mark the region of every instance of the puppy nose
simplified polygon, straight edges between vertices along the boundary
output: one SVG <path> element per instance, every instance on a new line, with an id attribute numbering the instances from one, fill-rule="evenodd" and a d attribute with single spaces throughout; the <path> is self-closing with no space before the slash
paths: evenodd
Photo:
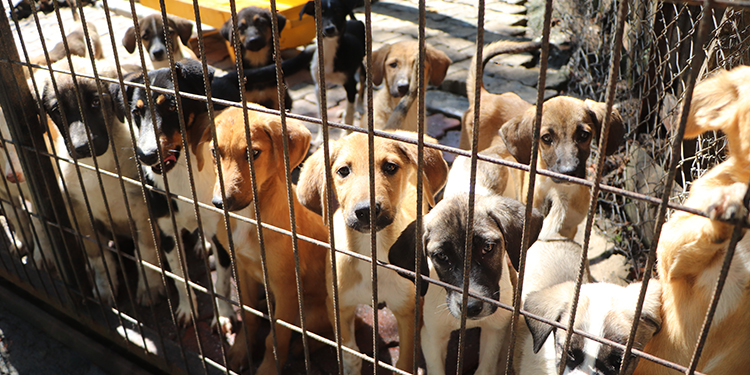
<path id="1" fill-rule="evenodd" d="M 370 205 L 368 201 L 358 203 L 355 207 L 355 214 L 357 218 L 360 222 L 369 223 L 370 219 Z M 380 213 L 381 209 L 380 203 L 376 203 L 375 208 L 375 214 L 376 218 Z"/>
<path id="2" fill-rule="evenodd" d="M 397 89 L 400 95 L 403 96 L 407 94 L 409 89 L 409 83 L 407 82 L 401 82 L 397 85 Z"/>
<path id="3" fill-rule="evenodd" d="M 84 143 L 75 147 L 76 156 L 79 157 L 86 157 L 90 156 L 90 149 L 88 143 Z"/>
<path id="4" fill-rule="evenodd" d="M 152 152 L 146 153 L 141 149 L 137 147 L 136 153 L 138 158 L 142 163 L 150 166 L 156 164 L 159 160 L 158 161 L 158 156 L 156 152 Z"/>
<path id="5" fill-rule="evenodd" d="M 223 202 L 220 196 L 219 197 L 215 196 L 214 196 L 212 200 L 213 205 L 218 208 L 221 209 L 223 208 Z"/>
<path id="6" fill-rule="evenodd" d="M 155 49 L 152 51 L 152 55 L 157 59 L 161 59 L 164 57 L 165 51 L 163 48 L 157 48 L 159 49 Z"/>
<path id="7" fill-rule="evenodd" d="M 236 201 L 234 197 L 230 195 L 226 196 L 224 201 L 223 202 L 221 198 L 222 197 L 218 196 L 213 197 L 212 202 L 216 207 L 221 209 L 224 207 L 224 203 L 226 203 L 226 209 L 230 211 L 232 211 Z"/>
<path id="8" fill-rule="evenodd" d="M 332 25 L 330 25 L 324 28 L 324 34 L 330 36 L 331 36 L 335 35 L 336 31 L 336 27 Z"/>
<path id="9" fill-rule="evenodd" d="M 482 311 L 483 307 L 483 302 L 479 300 L 473 299 L 469 299 L 469 300 L 467 304 L 467 316 L 472 317 L 478 316 Z"/>

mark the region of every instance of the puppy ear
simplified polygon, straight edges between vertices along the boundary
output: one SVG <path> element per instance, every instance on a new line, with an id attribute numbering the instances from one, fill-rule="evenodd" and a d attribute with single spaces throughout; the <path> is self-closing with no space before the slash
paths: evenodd
<path id="1" fill-rule="evenodd" d="M 174 21 L 175 28 L 183 44 L 187 46 L 189 40 L 192 35 L 193 25 L 190 21 L 179 17 L 169 15 L 168 17 L 173 23 Z"/>
<path id="2" fill-rule="evenodd" d="M 617 151 L 624 140 L 624 126 L 623 121 L 617 109 L 613 107 L 610 119 L 609 130 L 606 145 L 606 155 L 610 155 Z M 597 130 L 597 135 L 601 134 L 601 128 L 606 116 L 606 104 L 588 99 L 583 102 L 589 112 L 592 119 Z"/>
<path id="3" fill-rule="evenodd" d="M 564 313 L 569 310 L 569 304 L 575 290 L 575 284 L 572 282 L 565 282 L 542 290 L 529 293 L 524 302 L 523 307 L 526 311 L 553 321 L 560 322 Z M 526 316 L 526 322 L 533 339 L 533 352 L 537 354 L 555 327 Z"/>
<path id="4" fill-rule="evenodd" d="M 122 40 L 122 44 L 125 48 L 130 54 L 134 53 L 136 45 L 135 31 L 134 27 L 130 27 L 125 33 L 125 34 Z"/>
<path id="5" fill-rule="evenodd" d="M 389 263 L 413 272 L 415 272 L 415 263 L 417 247 L 416 244 L 416 221 L 413 221 L 405 228 L 396 241 L 391 247 L 388 254 Z M 420 263 L 420 273 L 425 276 L 429 276 L 429 271 L 425 253 L 423 253 Z M 420 278 L 421 292 L 421 296 L 425 295 L 430 283 Z M 398 272 L 399 275 L 414 282 L 414 277 L 404 273 Z M 425 245 L 427 236 L 425 236 Z"/>
<path id="6" fill-rule="evenodd" d="M 501 126 L 499 133 L 508 150 L 517 161 L 522 164 L 530 165 L 532 138 L 532 129 L 535 118 L 536 106 L 529 109 L 522 114 L 513 118 Z"/>
<path id="7" fill-rule="evenodd" d="M 649 282 L 647 289 L 641 316 L 639 330 L 644 329 L 649 330 L 645 333 L 648 337 L 647 340 L 659 331 L 662 325 L 661 308 L 661 303 L 662 289 L 660 281 L 652 279 Z M 627 290 L 630 296 L 628 307 L 635 306 L 642 283 L 635 283 L 627 286 Z"/>
<path id="8" fill-rule="evenodd" d="M 309 148 L 311 137 L 310 131 L 298 120 L 287 118 L 287 127 L 290 167 L 294 168 L 302 162 L 307 154 Z M 279 136 L 279 144 L 275 145 L 276 150 L 280 150 L 280 157 L 283 164 L 283 141 Z M 279 130 L 279 134 L 282 134 L 280 121 L 277 125 Z"/>
<path id="9" fill-rule="evenodd" d="M 232 19 L 230 18 L 223 24 L 220 30 L 220 35 L 231 44 L 233 43 L 232 40 Z"/>
<path id="10" fill-rule="evenodd" d="M 205 84 L 204 86 L 202 63 L 196 60 L 186 59 L 175 63 L 175 73 L 180 79 L 179 86 L 181 91 L 189 92 L 194 94 L 205 95 Z M 215 69 L 210 66 L 207 73 L 207 77 L 210 83 L 212 81 Z"/>
<path id="11" fill-rule="evenodd" d="M 279 13 L 276 13 L 277 18 L 278 22 L 278 29 L 280 34 L 282 30 L 283 30 L 286 24 L 287 20 L 287 18 L 283 15 Z"/>
<path id="12" fill-rule="evenodd" d="M 109 91 L 112 99 L 115 114 L 121 123 L 125 121 L 125 113 L 130 109 L 125 107 L 126 97 L 129 104 L 131 102 L 135 87 L 127 85 L 125 85 L 125 96 L 121 91 L 119 83 L 113 83 L 109 85 Z M 130 72 L 123 77 L 124 82 L 131 82 L 142 83 L 143 81 L 141 72 Z"/>
<path id="13" fill-rule="evenodd" d="M 301 10 L 299 14 L 299 19 L 301 20 L 304 14 L 306 14 L 314 17 L 315 15 L 315 4 L 313 0 L 311 0 L 306 3 Z"/>
<path id="14" fill-rule="evenodd" d="M 305 162 L 301 170 L 297 187 L 297 193 L 300 203 L 314 212 L 323 216 L 323 220 L 327 222 L 327 213 L 328 203 L 330 204 L 332 210 L 336 210 L 339 204 L 337 200 L 335 189 L 333 192 L 333 201 L 331 202 L 326 202 L 327 194 L 325 172 L 324 148 L 320 147 L 317 151 L 310 156 Z M 339 142 L 330 142 L 330 157 L 331 163 L 333 163 L 339 148 Z"/>
<path id="15" fill-rule="evenodd" d="M 435 86 L 439 86 L 443 81 L 447 73 L 447 71 L 452 61 L 443 51 L 437 49 L 430 44 L 426 44 L 426 56 L 429 63 L 430 74 L 429 79 L 430 83 Z"/>
<path id="16" fill-rule="evenodd" d="M 745 114 L 748 91 L 744 83 L 750 81 L 750 67 L 742 66 L 729 71 L 722 71 L 697 84 L 693 92 L 692 102 L 685 130 L 685 138 L 694 138 L 707 131 L 723 130 L 727 133 L 730 127 L 738 127 Z"/>
<path id="17" fill-rule="evenodd" d="M 442 189 L 445 184 L 449 170 L 446 162 L 443 158 L 441 151 L 432 148 L 424 147 L 424 187 L 429 194 L 426 198 L 431 206 L 435 206 L 434 196 Z M 417 145 L 399 142 L 398 145 L 415 167 L 418 165 L 418 149 Z M 416 134 L 412 132 L 398 131 L 395 134 L 416 138 Z M 434 138 L 426 136 L 424 138 L 425 143 L 438 143 Z"/>
<path id="18" fill-rule="evenodd" d="M 488 214 L 495 222 L 498 227 L 503 233 L 505 249 L 510 259 L 514 269 L 518 270 L 520 254 L 522 242 L 522 236 L 525 222 L 524 218 L 525 214 L 525 205 L 514 199 L 498 196 L 494 196 L 488 199 L 492 203 L 488 206 L 489 210 Z M 543 215 L 536 209 L 532 209 L 530 234 L 529 246 L 535 242 L 541 229 L 543 220 Z"/>
<path id="19" fill-rule="evenodd" d="M 187 124 L 188 142 L 191 152 L 195 155 L 198 172 L 202 171 L 205 164 L 205 160 L 203 152 L 203 148 L 210 140 L 210 132 L 208 131 L 211 127 L 209 121 L 194 121 L 193 123 Z"/>
<path id="20" fill-rule="evenodd" d="M 385 62 L 391 48 L 391 44 L 386 44 L 377 50 L 378 51 L 373 52 L 372 59 L 372 79 L 373 85 L 377 86 L 381 84 L 384 78 Z"/>

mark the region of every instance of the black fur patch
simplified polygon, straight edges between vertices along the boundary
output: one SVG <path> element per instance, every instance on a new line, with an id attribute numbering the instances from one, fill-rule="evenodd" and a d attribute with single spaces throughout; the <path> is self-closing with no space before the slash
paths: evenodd
<path id="1" fill-rule="evenodd" d="M 231 260 L 229 254 L 223 246 L 218 240 L 216 236 L 212 236 L 212 241 L 216 250 L 217 257 L 219 261 L 220 266 L 224 268 L 228 268 L 231 264 Z"/>

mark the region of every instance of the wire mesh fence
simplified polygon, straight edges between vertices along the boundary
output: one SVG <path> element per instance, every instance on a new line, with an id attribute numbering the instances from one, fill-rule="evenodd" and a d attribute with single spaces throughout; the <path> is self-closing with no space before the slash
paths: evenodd
<path id="1" fill-rule="evenodd" d="M 239 3 L 229 2 L 223 20 L 214 20 L 207 4 L 158 2 L 154 15 L 145 18 L 136 2 L 70 3 L 69 11 L 58 2 L 2 3 L 0 78 L 4 126 L 3 206 L 6 246 L 0 253 L 0 275 L 120 346 L 169 373 L 316 373 L 443 372 L 450 331 L 459 330 L 448 348 L 447 372 L 533 373 L 527 362 L 532 338 L 537 352 L 535 320 L 555 328 L 554 372 L 586 364 L 590 373 L 637 373 L 634 358 L 685 373 L 711 372 L 715 353 L 700 357 L 704 345 L 717 345 L 710 329 L 725 280 L 740 233 L 738 229 L 727 247 L 725 270 L 718 274 L 718 293 L 706 301 L 706 323 L 690 329 L 698 333 L 686 357 L 656 358 L 645 344 L 643 329 L 657 319 L 656 338 L 664 315 L 651 319 L 650 282 L 657 258 L 655 249 L 669 209 L 704 218 L 707 207 L 684 206 L 694 181 L 728 158 L 728 139 L 716 131 L 682 142 L 688 117 L 679 109 L 691 103 L 694 85 L 716 72 L 744 65 L 749 52 L 746 4 L 708 1 L 568 2 L 528 4 L 544 11 L 538 21 L 538 55 L 517 55 L 538 72 L 536 103 L 558 94 L 597 101 L 602 114 L 592 129 L 577 132 L 580 143 L 597 141 L 582 173 L 563 172 L 545 160 L 541 149 L 550 143 L 542 106 L 521 105 L 529 114 L 529 160 L 478 151 L 482 107 L 497 103 L 484 92 L 483 75 L 483 58 L 485 38 L 519 40 L 515 29 L 501 37 L 484 10 L 510 7 L 514 23 L 523 18 L 509 3 L 450 3 L 456 14 L 425 2 L 385 4 L 377 10 L 417 26 L 395 39 L 372 19 L 384 22 L 368 0 L 355 16 L 351 1 L 271 4 L 248 15 Z M 530 289 L 542 279 L 536 246 L 548 231 L 555 203 L 548 203 L 545 222 L 535 229 L 536 191 L 552 184 L 582 188 L 579 217 L 571 233 L 582 232 L 580 252 L 570 255 L 568 314 L 551 317 L 528 307 Z M 589 331 L 579 320 L 590 302 L 588 267 L 594 232 L 600 231 L 631 264 L 627 282 L 638 281 L 626 322 L 616 334 Z M 507 178 L 518 169 L 529 173 L 519 181 L 517 199 L 527 203 L 518 209 L 515 233 L 504 226 L 498 271 L 474 269 L 496 247 L 496 239 L 476 242 L 487 201 L 481 186 L 485 165 L 503 166 Z M 473 126 L 472 148 L 459 150 L 457 137 L 430 138 L 427 117 L 438 111 L 426 83 L 438 84 L 458 70 L 438 71 L 441 52 L 448 61 L 460 58 L 471 107 L 462 120 L 464 128 Z M 454 215 L 439 193 L 449 176 L 444 156 L 468 162 L 461 183 L 468 182 L 455 236 L 457 256 L 451 279 L 441 268 L 448 255 L 434 250 L 438 215 Z M 393 85 L 388 71 L 408 62 L 392 60 L 372 44 L 396 46 L 403 38 L 419 41 L 405 56 L 414 65 Z M 449 23 L 474 28 L 469 46 L 435 44 L 450 37 L 451 29 L 434 25 Z M 591 364 L 580 346 L 583 341 L 605 344 L 614 354 Z M 491 295 L 475 284 L 476 272 L 496 272 L 501 291 Z M 564 68 L 571 74 L 560 92 L 545 90 L 549 72 Z M 606 135 L 616 133 L 621 116 L 624 146 L 610 153 Z M 315 105 L 307 112 L 279 112 L 311 94 Z M 389 121 L 378 116 L 385 104 L 372 88 L 392 94 Z M 408 124 L 413 110 L 415 133 L 385 132 L 393 124 Z M 172 19 L 167 11 L 193 14 L 194 24 Z M 311 67 L 307 89 L 292 77 Z M 318 40 L 301 49 L 290 49 L 290 40 Z M 329 119 L 329 110 L 343 110 L 343 124 Z M 396 246 L 405 244 L 407 258 L 394 260 Z M 309 17 L 315 19 L 315 36 L 302 25 Z M 347 97 L 328 90 L 330 84 L 343 85 Z M 443 322 L 425 314 L 445 315 Z M 417 274 L 429 283 L 412 282 Z M 401 11 L 411 6 L 410 20 Z"/>

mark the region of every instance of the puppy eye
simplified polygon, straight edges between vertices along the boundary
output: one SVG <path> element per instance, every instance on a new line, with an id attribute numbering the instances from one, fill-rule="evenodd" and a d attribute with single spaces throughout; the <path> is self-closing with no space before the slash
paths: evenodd
<path id="1" fill-rule="evenodd" d="M 176 110 L 176 106 L 175 103 L 170 103 L 167 108 L 169 110 L 167 111 L 174 112 Z"/>
<path id="2" fill-rule="evenodd" d="M 485 255 L 490 253 L 495 249 L 496 245 L 496 243 L 492 242 L 489 242 L 485 243 L 482 249 L 482 254 Z"/>
<path id="3" fill-rule="evenodd" d="M 99 108 L 100 104 L 100 100 L 98 98 L 94 98 L 91 102 L 90 104 L 91 108 Z"/>
<path id="4" fill-rule="evenodd" d="M 393 62 L 388 65 L 392 68 L 397 68 L 398 66 L 398 62 Z"/>
<path id="5" fill-rule="evenodd" d="M 209 149 L 211 150 L 210 151 L 214 160 L 216 160 L 216 151 L 213 147 Z"/>
<path id="6" fill-rule="evenodd" d="M 398 171 L 399 167 L 397 164 L 391 162 L 387 162 L 383 165 L 382 169 L 385 174 L 389 175 L 393 175 Z"/>
<path id="7" fill-rule="evenodd" d="M 581 130 L 578 135 L 577 140 L 580 144 L 589 140 L 591 136 L 591 132 L 585 130 Z"/>
<path id="8" fill-rule="evenodd" d="M 583 354 L 582 350 L 578 349 L 572 349 L 567 352 L 567 360 L 569 364 L 570 367 L 574 367 L 583 362 Z"/>
<path id="9" fill-rule="evenodd" d="M 145 40 L 149 39 L 149 34 L 148 32 L 144 32 L 142 36 L 142 39 Z"/>
<path id="10" fill-rule="evenodd" d="M 437 263 L 442 264 L 446 264 L 450 261 L 449 260 L 447 255 L 441 252 L 437 252 L 439 253 L 433 253 L 431 256 L 433 260 Z"/>
<path id="11" fill-rule="evenodd" d="M 553 143 L 553 139 L 551 135 L 548 133 L 541 136 L 541 139 L 545 144 L 550 145 Z"/>
<path id="12" fill-rule="evenodd" d="M 345 178 L 351 173 L 350 169 L 348 166 L 344 166 L 340 168 L 335 172 L 340 176 L 340 177 Z"/>
<path id="13" fill-rule="evenodd" d="M 261 154 L 261 150 L 259 149 L 254 149 L 252 150 L 253 154 L 253 160 L 256 160 L 259 156 Z"/>

